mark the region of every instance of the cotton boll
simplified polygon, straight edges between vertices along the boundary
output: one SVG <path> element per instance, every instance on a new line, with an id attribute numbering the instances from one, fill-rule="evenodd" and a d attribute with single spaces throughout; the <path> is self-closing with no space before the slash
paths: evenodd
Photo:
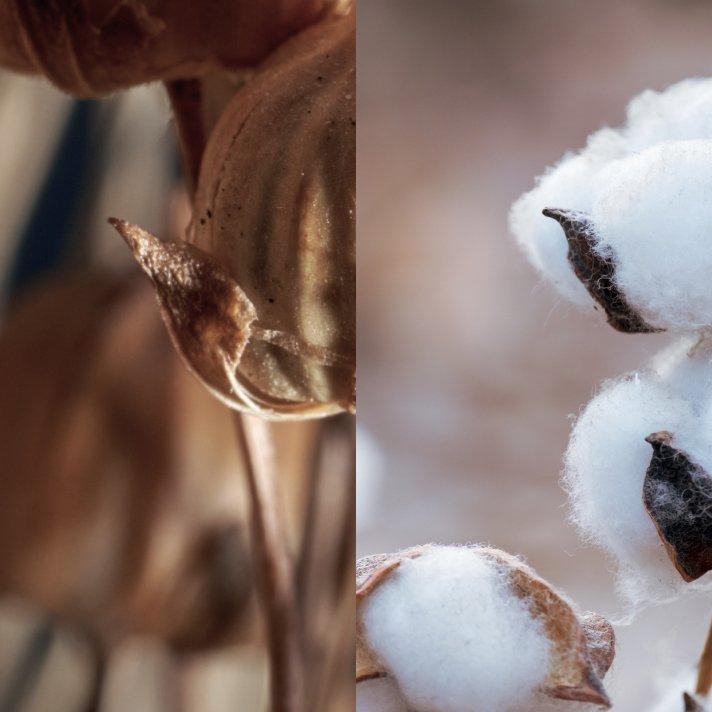
<path id="1" fill-rule="evenodd" d="M 660 92 L 647 90 L 632 99 L 627 108 L 627 121 L 623 133 L 630 152 L 639 151 L 664 141 L 689 139 L 712 138 L 712 78 L 696 78 L 681 81 Z"/>
<path id="2" fill-rule="evenodd" d="M 590 304 L 590 299 L 576 279 L 567 260 L 567 244 L 560 226 L 540 214 L 547 207 L 589 212 L 596 207 L 622 228 L 633 222 L 633 214 L 621 209 L 626 206 L 636 210 L 637 230 L 626 239 L 633 250 L 617 256 L 617 262 L 630 272 L 620 280 L 626 296 L 636 277 L 642 274 L 648 277 L 632 299 L 661 320 L 653 326 L 688 329 L 712 322 L 712 314 L 708 309 L 712 298 L 708 296 L 698 305 L 694 300 L 704 289 L 694 279 L 707 268 L 712 260 L 700 264 L 694 260 L 712 253 L 705 249 L 705 226 L 709 226 L 710 209 L 706 208 L 710 176 L 708 147 L 688 148 L 697 157 L 677 163 L 679 157 L 672 149 L 641 158 L 637 156 L 670 141 L 712 141 L 712 79 L 687 79 L 661 92 L 645 91 L 630 101 L 626 122 L 622 127 L 601 129 L 592 134 L 582 151 L 569 153 L 537 179 L 535 187 L 516 201 L 510 213 L 510 229 L 534 266 L 565 297 L 578 305 Z M 674 258 L 665 275 L 664 292 L 657 294 L 649 288 L 655 276 L 659 278 L 669 256 Z M 645 177 L 645 161 L 659 163 L 656 176 Z M 628 258 L 637 250 L 645 254 L 646 265 L 639 265 Z M 611 245 L 624 238 L 614 229 Z M 643 203 L 638 202 L 636 190 L 646 192 Z M 652 238 L 644 231 L 651 226 L 655 230 Z M 605 212 L 612 205 L 615 213 L 609 215 Z M 602 238 L 604 246 L 608 244 L 605 234 Z M 652 274 L 645 270 L 653 264 Z"/>
<path id="3" fill-rule="evenodd" d="M 411 708 L 420 712 L 490 712 L 495 709 L 504 711 L 525 703 L 547 676 L 551 644 L 545 635 L 540 620 L 532 617 L 526 602 L 515 594 L 508 585 L 505 574 L 493 563 L 465 548 L 438 547 L 414 559 L 406 559 L 361 605 L 361 620 L 370 645 L 397 681 Z"/>
<path id="4" fill-rule="evenodd" d="M 629 303 L 649 322 L 656 327 L 697 329 L 712 322 L 712 291 L 709 287 L 709 276 L 712 272 L 712 169 L 712 139 L 662 143 L 629 157 L 613 162 L 596 176 L 593 187 L 594 199 L 590 215 L 601 244 L 612 251 L 616 266 L 615 281 Z"/>
<path id="5" fill-rule="evenodd" d="M 404 701 L 396 684 L 392 678 L 387 677 L 361 682 L 356 687 L 356 712 L 408 712 Z"/>
<path id="6" fill-rule="evenodd" d="M 687 452 L 696 463 L 712 472 L 712 385 L 712 367 L 709 348 L 703 344 L 695 347 L 692 340 L 682 340 L 655 358 L 648 369 L 605 385 L 599 394 L 590 402 L 576 422 L 565 458 L 564 483 L 570 497 L 573 517 L 586 539 L 613 554 L 619 566 L 619 587 L 624 597 L 634 606 L 674 597 L 691 584 L 684 583 L 670 561 L 653 522 L 643 503 L 643 485 L 653 451 L 644 438 L 655 432 L 668 431 L 674 434 L 675 446 Z M 708 575 L 693 587 L 712 585 Z"/>

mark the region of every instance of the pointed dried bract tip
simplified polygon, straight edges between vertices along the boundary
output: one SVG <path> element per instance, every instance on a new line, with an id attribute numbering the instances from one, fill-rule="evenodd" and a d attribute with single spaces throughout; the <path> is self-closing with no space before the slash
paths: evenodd
<path id="1" fill-rule="evenodd" d="M 646 440 L 654 450 L 643 484 L 643 501 L 672 562 L 685 581 L 692 581 L 702 576 L 712 568 L 712 524 L 709 517 L 709 504 L 712 499 L 712 477 L 684 452 L 673 446 L 673 435 L 665 430 L 649 435 Z"/>
<path id="2" fill-rule="evenodd" d="M 482 630 L 503 628 L 498 634 L 506 640 L 508 634 L 534 635 L 530 642 L 534 650 L 540 640 L 546 652 L 541 659 L 542 668 L 531 669 L 533 661 L 519 656 L 505 662 L 509 666 L 523 668 L 522 676 L 532 683 L 531 694 L 609 707 L 610 701 L 601 682 L 614 657 L 615 639 L 611 625 L 598 615 L 589 613 L 579 616 L 567 601 L 519 559 L 499 550 L 483 547 L 450 547 L 422 546 L 389 555 L 378 555 L 359 560 L 356 579 L 357 615 L 357 682 L 387 675 L 396 678 L 406 697 L 413 695 L 411 673 L 408 669 L 410 659 L 438 660 L 441 666 L 462 665 L 461 649 L 449 660 L 450 638 L 463 633 L 471 646 L 473 638 L 481 641 L 482 649 L 471 648 L 472 659 L 486 658 L 487 639 Z M 429 633 L 421 638 L 426 646 L 437 646 L 438 635 L 433 635 L 428 610 L 437 618 L 448 608 L 453 582 L 464 576 L 472 611 L 498 610 L 503 619 L 478 621 L 481 625 L 471 638 L 457 613 L 442 632 L 443 646 L 422 651 L 409 639 L 409 626 L 423 625 Z M 444 588 L 438 578 L 427 578 L 429 569 L 439 559 L 438 566 L 463 566 L 462 571 L 449 571 L 449 585 Z M 382 630 L 394 627 L 397 620 L 395 635 L 408 649 L 394 656 L 393 640 L 384 643 Z M 451 678 L 447 669 L 438 673 L 436 664 L 426 670 L 434 678 L 427 682 L 436 688 L 440 679 Z M 478 673 L 486 680 L 488 673 L 475 666 L 465 674 L 477 685 Z M 453 612 L 468 607 L 467 601 L 457 599 L 452 607 Z M 491 581 L 503 581 L 505 587 L 488 589 Z M 409 587 L 402 583 L 404 576 L 418 582 Z M 470 566 L 481 574 L 470 579 Z M 513 621 L 522 610 L 524 617 L 519 624 Z M 391 601 L 399 610 L 394 610 L 381 600 Z M 387 598 L 381 599 L 381 590 Z"/>
<path id="3" fill-rule="evenodd" d="M 261 328 L 254 306 L 231 276 L 206 253 L 189 243 L 162 241 L 147 231 L 124 221 L 112 218 L 109 222 L 115 227 L 130 247 L 136 260 L 153 282 L 164 319 L 175 345 L 189 368 L 209 390 L 229 407 L 273 418 L 303 417 L 307 415 L 323 415 L 336 410 L 327 403 L 297 402 L 265 396 L 251 371 L 243 369 L 244 358 L 254 347 L 299 350 L 302 345 L 290 335 Z M 304 358 L 321 358 L 320 354 L 313 355 L 303 348 Z"/>
<path id="4" fill-rule="evenodd" d="M 568 260 L 576 276 L 586 288 L 593 299 L 602 306 L 606 313 L 608 323 L 616 330 L 627 333 L 652 333 L 664 330 L 649 325 L 628 302 L 625 296 L 615 283 L 615 263 L 611 256 L 601 255 L 596 249 L 595 228 L 587 215 L 581 212 L 546 207 L 542 212 L 545 216 L 554 219 L 562 226 L 568 245 Z"/>

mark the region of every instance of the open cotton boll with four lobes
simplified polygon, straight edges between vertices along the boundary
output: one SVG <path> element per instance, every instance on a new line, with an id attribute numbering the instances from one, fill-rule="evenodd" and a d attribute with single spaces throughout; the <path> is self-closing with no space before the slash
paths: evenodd
<path id="1" fill-rule="evenodd" d="M 43 3 L 24 0 L 4 0 L 0 9 L 0 63 L 7 68 L 44 75 L 58 87 L 76 96 L 94 96 L 148 82 L 200 76 L 208 72 L 253 66 L 288 37 L 342 7 L 344 0 L 221 0 L 207 4 L 190 0 L 49 0 Z"/>
<path id="2" fill-rule="evenodd" d="M 213 393 L 232 407 L 276 418 L 321 416 L 355 408 L 355 13 L 317 23 L 281 47 L 234 97 L 213 131 L 202 163 L 192 222 L 184 243 L 162 242 L 142 229 L 120 221 L 113 221 L 154 283 L 170 332 L 189 366 Z"/>
<path id="3" fill-rule="evenodd" d="M 712 580 L 703 574 L 712 566 L 712 538 L 706 504 L 712 494 L 712 442 L 712 352 L 708 341 L 686 338 L 665 349 L 644 370 L 605 384 L 583 411 L 574 426 L 565 459 L 564 482 L 570 496 L 573 517 L 586 539 L 610 553 L 618 563 L 618 583 L 621 593 L 633 606 L 674 598 L 687 589 L 711 586 Z"/>
<path id="4" fill-rule="evenodd" d="M 566 710 L 589 709 L 610 704 L 601 682 L 614 656 L 614 635 L 609 623 L 594 614 L 579 615 L 571 603 L 518 559 L 492 548 L 427 545 L 390 555 L 369 556 L 357 562 L 357 689 L 359 712 L 375 712 L 380 704 L 389 712 L 407 708 L 421 712 L 488 712 L 495 709 L 510 712 L 539 709 Z"/>
<path id="5" fill-rule="evenodd" d="M 712 213 L 706 200 L 712 180 L 712 79 L 684 80 L 660 93 L 647 91 L 630 102 L 626 124 L 617 129 L 605 128 L 593 134 L 582 151 L 567 155 L 537 180 L 537 185 L 513 204 L 509 226 L 533 264 L 567 298 L 580 305 L 591 304 L 586 292 L 606 310 L 610 323 L 620 331 L 637 332 L 660 330 L 695 330 L 712 323 L 712 300 L 703 285 L 712 262 L 708 241 L 712 226 Z"/>

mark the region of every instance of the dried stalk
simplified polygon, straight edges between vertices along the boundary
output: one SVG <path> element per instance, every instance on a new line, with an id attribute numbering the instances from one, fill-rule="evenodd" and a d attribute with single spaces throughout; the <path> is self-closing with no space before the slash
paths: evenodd
<path id="1" fill-rule="evenodd" d="M 698 669 L 698 675 L 696 689 L 696 694 L 703 697 L 708 695 L 712 686 L 712 625 L 711 625 L 702 654 L 700 658 Z"/>
<path id="2" fill-rule="evenodd" d="M 252 511 L 253 545 L 254 557 L 259 573 L 259 591 L 266 622 L 270 668 L 271 712 L 302 712 L 304 702 L 304 671 L 299 635 L 300 630 L 294 567 L 284 531 L 278 504 L 275 464 L 268 424 L 259 418 L 236 412 L 234 418 L 238 442 L 245 455 L 247 475 Z"/>

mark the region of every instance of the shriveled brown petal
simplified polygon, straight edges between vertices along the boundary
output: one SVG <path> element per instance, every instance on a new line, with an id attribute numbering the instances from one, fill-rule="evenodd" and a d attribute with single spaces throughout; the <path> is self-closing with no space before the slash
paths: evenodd
<path id="1" fill-rule="evenodd" d="M 563 229 L 568 245 L 568 260 L 575 274 L 595 301 L 602 306 L 606 313 L 608 323 L 617 330 L 627 333 L 648 333 L 664 331 L 648 324 L 628 302 L 625 296 L 615 283 L 615 263 L 611 256 L 602 256 L 595 248 L 595 228 L 588 216 L 582 212 L 550 208 L 545 208 L 542 214 L 559 222 Z"/>
<path id="2" fill-rule="evenodd" d="M 550 670 L 541 691 L 553 698 L 591 703 L 609 707 L 610 701 L 599 679 L 604 676 L 611 664 L 615 653 L 615 636 L 609 623 L 598 614 L 588 613 L 579 618 L 569 603 L 522 561 L 498 549 L 472 546 L 473 553 L 486 557 L 507 572 L 513 591 L 528 603 L 532 616 L 543 620 L 545 632 L 552 645 Z M 405 558 L 415 558 L 433 550 L 433 545 L 413 548 L 393 555 L 384 554 L 367 557 L 357 562 L 356 592 L 357 603 L 365 598 L 391 575 Z M 359 624 L 357 624 L 357 661 L 356 682 L 388 674 L 370 649 Z"/>
<path id="3" fill-rule="evenodd" d="M 643 485 L 643 501 L 672 562 L 685 581 L 693 581 L 712 569 L 712 525 L 709 518 L 709 508 L 712 501 L 712 477 L 685 453 L 672 445 L 673 435 L 665 430 L 649 435 L 646 439 L 654 450 Z"/>
<path id="4" fill-rule="evenodd" d="M 147 231 L 121 220 L 111 218 L 110 222 L 127 242 L 139 264 L 153 282 L 165 322 L 176 346 L 188 367 L 211 392 L 229 407 L 276 419 L 312 417 L 326 415 L 341 409 L 340 404 L 292 401 L 263 396 L 240 368 L 241 357 L 251 340 L 265 342 L 283 349 L 300 348 L 301 344 L 291 342 L 290 336 L 261 328 L 257 323 L 256 310 L 241 288 L 226 271 L 201 249 L 184 242 L 162 241 Z M 300 353 L 306 358 L 319 358 L 323 361 L 339 357 L 331 354 L 312 354 L 306 346 Z"/>

